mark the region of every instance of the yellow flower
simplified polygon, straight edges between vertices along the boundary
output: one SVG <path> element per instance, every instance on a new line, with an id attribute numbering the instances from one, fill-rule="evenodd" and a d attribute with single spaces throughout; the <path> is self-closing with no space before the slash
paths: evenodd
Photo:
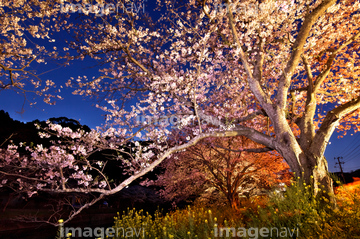
<path id="1" fill-rule="evenodd" d="M 58 221 L 59 223 L 63 223 L 63 219 L 59 219 Z"/>

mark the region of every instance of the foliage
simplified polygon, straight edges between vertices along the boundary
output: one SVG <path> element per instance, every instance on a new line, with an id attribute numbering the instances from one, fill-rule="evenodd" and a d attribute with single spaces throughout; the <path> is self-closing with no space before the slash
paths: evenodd
<path id="1" fill-rule="evenodd" d="M 190 206 L 185 209 L 179 209 L 173 212 L 162 215 L 159 211 L 152 215 L 145 213 L 141 210 L 137 211 L 134 209 L 123 212 L 122 216 L 115 217 L 115 223 L 114 228 L 129 228 L 144 229 L 145 236 L 137 237 L 136 238 L 187 238 L 213 238 L 213 228 L 215 224 L 219 223 L 219 221 L 227 223 L 228 219 L 226 219 L 226 213 L 215 210 L 215 213 L 210 209 L 205 209 L 201 207 L 190 207 Z M 235 221 L 236 216 L 231 215 L 231 211 L 228 210 L 229 215 L 233 218 L 229 221 L 231 223 Z M 124 238 L 121 233 L 116 238 Z"/>
<path id="2" fill-rule="evenodd" d="M 12 90 L 19 94 L 24 96 L 31 105 L 37 103 L 32 100 L 28 100 L 28 96 L 32 94 L 42 97 L 44 102 L 50 104 L 54 104 L 56 99 L 62 99 L 56 83 L 50 79 L 44 80 L 39 77 L 44 72 L 36 72 L 37 66 L 42 65 L 43 69 L 47 69 L 44 65 L 55 59 L 59 65 L 65 65 L 67 60 L 66 47 L 61 51 L 55 46 L 50 45 L 56 41 L 53 33 L 58 32 L 60 28 L 59 14 L 60 10 L 58 5 L 61 1 L 49 1 L 45 0 L 37 1 L 29 0 L 31 1 L 19 1 L 3 2 L 0 9 L 1 17 L 1 39 L 0 43 L 2 50 L 0 57 L 0 90 Z"/>
<path id="3" fill-rule="evenodd" d="M 249 224 L 253 226 L 260 226 L 265 225 L 269 227 L 282 227 L 299 228 L 299 232 L 300 238 L 356 238 L 360 235 L 360 231 L 356 223 L 360 218 L 360 206 L 355 204 L 360 200 L 360 192 L 350 192 L 342 187 L 337 192 L 336 197 L 339 202 L 339 207 L 334 210 L 329 206 L 327 197 L 315 197 L 311 189 L 311 185 L 307 184 L 299 179 L 291 184 L 283 195 L 277 195 L 271 196 L 269 202 L 266 207 L 258 209 L 256 213 L 250 214 L 251 221 Z M 343 197 L 347 195 L 350 197 Z"/>
<path id="4" fill-rule="evenodd" d="M 298 179 L 291 184 L 283 194 L 276 193 L 269 196 L 268 200 L 258 200 L 254 201 L 240 213 L 229 208 L 217 207 L 209 209 L 200 205 L 195 205 L 184 209 L 180 209 L 164 215 L 158 212 L 153 216 L 146 214 L 141 211 L 130 210 L 115 218 L 115 227 L 141 227 L 145 225 L 145 237 L 139 237 L 141 238 L 214 238 L 214 227 L 257 228 L 285 228 L 294 229 L 294 235 L 299 235 L 295 238 L 360 238 L 360 230 L 358 226 L 358 220 L 360 219 L 359 192 L 350 192 L 342 187 L 337 190 L 337 199 L 342 201 L 338 209 L 334 210 L 325 202 L 327 198 L 315 198 L 312 192 L 311 186 Z M 344 199 L 344 195 L 350 195 Z M 260 236 L 257 238 L 269 238 Z"/>

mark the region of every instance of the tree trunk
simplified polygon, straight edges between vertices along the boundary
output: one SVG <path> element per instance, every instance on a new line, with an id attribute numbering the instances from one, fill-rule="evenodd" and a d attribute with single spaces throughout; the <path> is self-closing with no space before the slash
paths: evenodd
<path id="1" fill-rule="evenodd" d="M 328 203 L 335 208 L 336 206 L 336 201 L 333 188 L 333 181 L 329 174 L 328 170 L 328 166 L 325 157 L 322 157 L 318 165 L 312 166 L 308 164 L 302 165 L 304 171 L 300 177 L 304 180 L 306 184 L 312 185 L 314 195 L 323 202 Z M 306 160 L 309 161 L 314 161 L 312 160 Z"/>
<path id="2" fill-rule="evenodd" d="M 333 186 L 333 182 L 329 174 L 327 162 L 324 156 L 317 158 L 313 155 L 317 155 L 317 153 L 312 152 L 309 150 L 303 150 L 300 146 L 297 140 L 291 132 L 285 127 L 281 124 L 284 133 L 280 134 L 281 136 L 280 142 L 278 142 L 276 150 L 282 155 L 290 167 L 291 170 L 307 184 L 312 186 L 313 193 L 318 199 L 322 199 L 326 202 L 330 203 L 334 209 L 336 206 L 336 201 L 334 195 Z"/>
<path id="3" fill-rule="evenodd" d="M 230 204 L 231 208 L 238 211 L 240 208 L 240 202 L 239 197 L 237 192 L 236 191 L 232 193 L 228 193 L 227 197 Z"/>
<path id="4" fill-rule="evenodd" d="M 324 197 L 335 207 L 336 203 L 334 195 L 332 180 L 329 175 L 327 161 L 323 155 L 326 146 L 325 142 L 327 142 L 330 135 L 329 131 L 326 135 L 329 137 L 316 138 L 313 128 L 308 133 L 303 124 L 300 128 L 305 132 L 302 132 L 300 140 L 296 138 L 291 129 L 282 110 L 277 110 L 273 117 L 274 126 L 277 137 L 277 145 L 276 149 L 284 158 L 289 165 L 291 170 L 296 173 L 296 176 L 301 178 L 306 183 L 312 186 L 314 195 L 318 198 Z M 318 142 L 314 142 L 314 140 L 318 140 Z"/>

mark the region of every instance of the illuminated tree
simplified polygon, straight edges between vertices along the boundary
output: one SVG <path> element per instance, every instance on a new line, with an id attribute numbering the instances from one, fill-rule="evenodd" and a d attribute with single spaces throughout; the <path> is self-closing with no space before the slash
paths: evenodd
<path id="1" fill-rule="evenodd" d="M 324 0 L 308 1 L 302 0 L 230 1 L 192 0 L 187 3 L 159 2 L 159 8 L 163 15 L 158 18 L 132 11 L 106 11 L 100 16 L 89 11 L 73 13 L 69 10 L 67 15 L 76 14 L 81 16 L 64 28 L 75 40 L 68 45 L 79 53 L 67 59 L 86 59 L 90 57 L 100 63 L 98 75 L 69 80 L 66 85 L 76 87 L 74 93 L 86 96 L 101 96 L 108 101 L 99 107 L 108 113 L 106 126 L 90 132 L 74 132 L 53 125 L 49 126 L 62 136 L 72 139 L 72 143 L 55 145 L 46 150 L 40 146 L 28 148 L 32 156 L 26 159 L 16 153 L 17 145 L 2 153 L 1 167 L 5 168 L 18 163 L 37 172 L 26 178 L 20 176 L 23 171 L 12 172 L 12 176 L 30 182 L 20 186 L 28 189 L 30 195 L 35 191 L 32 181 L 41 180 L 41 184 L 36 190 L 46 190 L 60 192 L 97 192 L 101 196 L 116 193 L 133 181 L 152 170 L 170 155 L 194 145 L 204 138 L 244 136 L 264 146 L 263 150 L 275 150 L 285 159 L 292 171 L 313 185 L 315 195 L 325 192 L 325 196 L 333 192 L 324 152 L 335 129 L 344 133 L 352 128 L 358 132 L 360 99 L 359 94 L 359 2 L 355 0 Z M 98 184 L 86 175 L 90 167 L 79 167 L 97 147 L 117 149 L 135 138 L 153 142 L 146 149 L 138 148 L 132 159 L 126 161 L 131 169 L 131 176 L 119 185 L 109 185 L 102 174 L 103 183 Z M 78 188 L 67 187 L 63 173 L 64 169 L 75 170 L 74 178 L 79 179 Z M 184 141 L 170 142 L 168 137 L 173 125 L 184 137 Z M 34 170 L 39 166 L 46 168 L 46 173 Z M 3 68 L 3 74 L 12 75 L 10 71 Z M 3 54 L 2 64 L 9 64 Z M 2 176 L 7 175 L 7 171 L 1 170 Z M 5 19 L 1 24 L 10 26 Z M 19 66 L 27 66 L 27 60 Z M 320 184 L 325 190 L 319 190 Z"/>
<path id="2" fill-rule="evenodd" d="M 357 23 L 359 2 L 350 0 L 337 3 L 333 0 L 314 1 L 310 3 L 303 1 L 285 1 L 241 1 L 230 3 L 214 1 L 191 1 L 185 6 L 167 2 L 163 5 L 169 9 L 160 21 L 165 25 L 148 24 L 140 25 L 141 17 L 131 14 L 121 18 L 112 18 L 110 14 L 108 23 L 99 28 L 96 24 L 86 28 L 88 38 L 86 46 L 80 41 L 74 45 L 84 56 L 90 55 L 97 59 L 109 62 L 102 70 L 101 76 L 88 81 L 84 79 L 78 85 L 83 87 L 75 92 L 82 94 L 103 94 L 114 97 L 110 103 L 113 108 L 102 108 L 110 113 L 109 119 L 116 125 L 124 126 L 130 119 L 145 115 L 156 118 L 176 116 L 185 122 L 180 127 L 186 128 L 191 120 L 193 132 L 187 139 L 192 143 L 204 137 L 221 137 L 243 135 L 268 148 L 279 152 L 297 175 L 314 184 L 314 193 L 318 194 L 318 186 L 323 184 L 326 192 L 332 192 L 332 181 L 329 176 L 324 152 L 331 136 L 336 128 L 345 132 L 351 128 L 358 129 L 360 99 L 358 95 L 359 83 L 359 28 Z M 166 143 L 167 127 L 148 124 L 146 137 Z M 140 101 L 129 110 L 121 107 L 137 95 Z M 269 125 L 270 135 L 263 133 L 263 126 Z M 183 141 L 178 147 L 186 147 Z"/>
<path id="3" fill-rule="evenodd" d="M 50 79 L 41 79 L 41 75 L 46 71 L 36 72 L 39 65 L 43 67 L 52 60 L 57 59 L 57 64 L 60 65 L 67 63 L 66 53 L 68 48 L 58 49 L 53 34 L 60 30 L 60 25 L 65 22 L 60 23 L 58 14 L 60 10 L 59 5 L 60 1 L 51 1 L 47 0 L 43 1 L 32 0 L 28 1 L 2 1 L 0 9 L 0 30 L 1 34 L 0 45 L 1 49 L 0 58 L 0 90 L 12 90 L 22 95 L 32 104 L 37 103 L 31 99 L 27 99 L 29 94 L 35 94 L 43 97 L 44 102 L 54 104 L 54 98 L 61 98 L 59 89 L 54 89 L 51 93 L 49 90 L 58 86 Z M 54 68 L 59 66 L 53 66 Z"/>
<path id="4" fill-rule="evenodd" d="M 164 174 L 159 175 L 157 180 L 147 182 L 147 185 L 157 185 L 165 188 L 160 192 L 163 197 L 176 203 L 185 200 L 194 195 L 199 196 L 201 201 L 219 201 L 214 203 L 221 203 L 225 201 L 235 209 L 239 209 L 241 202 L 241 197 L 249 198 L 254 195 L 261 194 L 283 182 L 288 182 L 292 175 L 288 172 L 288 167 L 279 156 L 269 153 L 258 153 L 262 150 L 259 146 L 244 137 L 234 137 L 225 139 L 211 138 L 203 140 L 195 146 L 190 147 L 184 152 L 180 152 L 173 155 L 161 165 L 164 169 Z M 220 197 L 216 198 L 216 192 L 220 192 Z"/>

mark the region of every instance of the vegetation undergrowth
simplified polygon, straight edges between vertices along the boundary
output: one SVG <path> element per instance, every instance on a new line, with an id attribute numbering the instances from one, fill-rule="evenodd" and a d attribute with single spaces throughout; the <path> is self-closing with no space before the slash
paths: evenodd
<path id="1" fill-rule="evenodd" d="M 273 192 L 265 197 L 256 197 L 242 202 L 243 208 L 238 212 L 226 207 L 214 207 L 210 208 L 203 205 L 193 205 L 183 209 L 178 209 L 164 215 L 159 211 L 152 215 L 141 210 L 130 209 L 118 214 L 113 227 L 117 233 L 110 238 L 135 238 L 158 239 L 178 238 L 182 239 L 205 238 L 234 238 L 232 232 L 238 238 L 360 238 L 360 228 L 358 224 L 360 220 L 360 187 L 354 187 L 350 190 L 345 186 L 341 186 L 336 189 L 336 196 L 339 208 L 332 209 L 325 197 L 319 198 L 314 197 L 310 186 L 300 181 L 293 181 L 284 192 Z"/>
<path id="2" fill-rule="evenodd" d="M 296 235 L 292 238 L 360 238 L 360 230 L 358 223 L 360 218 L 359 193 L 358 191 L 351 192 L 342 186 L 338 188 L 336 196 L 338 202 L 338 208 L 334 209 L 331 206 L 328 199 L 324 196 L 316 197 L 313 195 L 311 186 L 301 181 L 296 181 L 291 184 L 283 194 L 274 193 L 273 195 L 269 195 L 269 200 L 265 207 L 258 207 L 258 211 L 247 211 L 250 219 L 247 223 L 247 226 L 257 227 L 278 228 L 283 228 L 278 234 L 286 228 L 287 232 L 292 229 Z M 343 197 L 348 194 L 347 198 Z M 283 236 L 277 235 L 281 238 Z"/>
<path id="3" fill-rule="evenodd" d="M 239 238 L 360 238 L 360 228 L 357 224 L 360 220 L 360 188 L 349 190 L 342 186 L 337 188 L 336 193 L 339 208 L 333 209 L 328 203 L 328 199 L 324 197 L 318 198 L 314 197 L 310 186 L 300 181 L 295 181 L 283 193 L 274 192 L 265 198 L 253 199 L 243 203 L 244 208 L 236 212 L 228 208 L 209 208 L 199 205 L 194 205 L 185 209 L 179 209 L 165 215 L 158 212 L 152 216 L 142 211 L 129 210 L 116 217 L 114 228 L 123 228 L 115 238 L 156 238 L 160 239 L 175 238 L 232 238 L 232 232 Z M 131 233 L 130 228 L 139 228 L 143 230 L 141 235 L 130 237 Z"/>

